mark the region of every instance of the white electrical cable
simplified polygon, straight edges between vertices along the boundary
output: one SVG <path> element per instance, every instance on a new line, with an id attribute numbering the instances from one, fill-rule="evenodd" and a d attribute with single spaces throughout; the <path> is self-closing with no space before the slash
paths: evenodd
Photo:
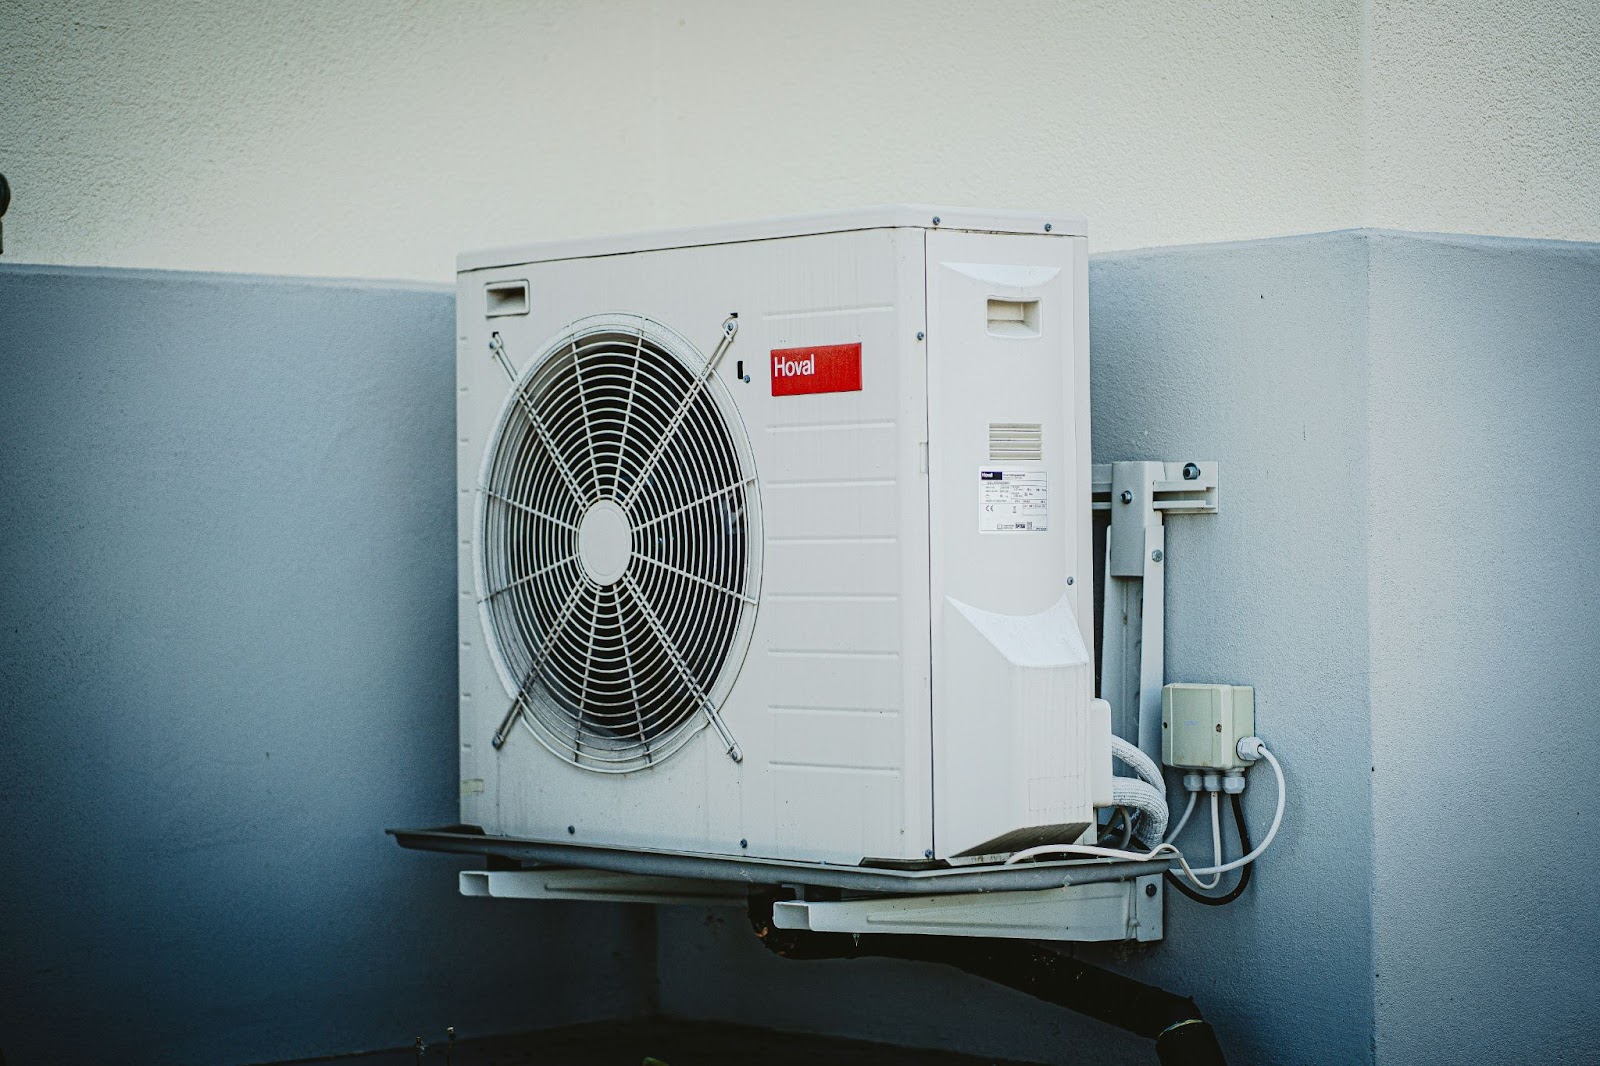
<path id="1" fill-rule="evenodd" d="M 1176 826 L 1164 839 L 1168 842 L 1175 841 L 1181 834 L 1197 805 L 1199 792 L 1190 792 L 1187 804 Z"/>
<path id="2" fill-rule="evenodd" d="M 1061 854 L 1132 861 L 1153 861 L 1169 853 L 1182 861 L 1181 853 L 1171 843 L 1163 843 L 1148 852 L 1135 852 L 1089 845 L 1067 844 L 1050 844 L 1031 847 L 1015 853 L 1005 860 L 1004 865 L 1010 865 L 1046 854 Z"/>
<path id="3" fill-rule="evenodd" d="M 1231 862 L 1197 870 L 1191 868 L 1180 850 L 1170 842 L 1164 842 L 1144 853 L 1086 845 L 1066 844 L 1050 844 L 1031 847 L 1015 853 L 1006 860 L 1004 865 L 1011 865 L 1043 855 L 1059 854 L 1144 862 L 1156 861 L 1168 855 L 1173 857 L 1184 874 L 1192 882 L 1200 886 L 1199 875 L 1218 875 L 1248 864 L 1260 856 L 1272 842 L 1282 822 L 1286 799 L 1286 781 L 1280 764 L 1258 737 L 1240 741 L 1241 755 L 1250 750 L 1267 761 L 1273 770 L 1278 788 L 1277 805 L 1272 823 L 1264 839 L 1249 854 Z"/>
<path id="4" fill-rule="evenodd" d="M 1185 870 L 1191 875 L 1221 874 L 1248 864 L 1261 855 L 1271 843 L 1279 829 L 1284 815 L 1286 799 L 1286 782 L 1280 763 L 1265 746 L 1258 741 L 1256 749 L 1261 758 L 1265 759 L 1273 769 L 1278 789 L 1277 801 L 1273 820 L 1265 837 L 1250 853 L 1229 863 L 1199 870 Z"/>
<path id="5" fill-rule="evenodd" d="M 1169 843 L 1161 843 L 1148 852 L 1141 853 L 1088 845 L 1062 844 L 1043 845 L 1025 849 L 1012 855 L 1002 865 L 1010 865 L 1046 854 L 1074 855 L 1093 858 L 1104 858 L 1138 862 L 1153 862 L 1167 855 L 1171 855 L 1185 875 L 1196 884 L 1200 883 L 1182 854 L 1175 846 Z"/>

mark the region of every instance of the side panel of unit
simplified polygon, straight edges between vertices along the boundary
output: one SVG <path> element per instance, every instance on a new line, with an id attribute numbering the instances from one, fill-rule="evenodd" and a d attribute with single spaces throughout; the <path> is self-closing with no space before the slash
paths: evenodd
<path id="1" fill-rule="evenodd" d="M 461 614 L 462 818 L 493 833 L 614 845 L 851 862 L 867 857 L 920 858 L 932 843 L 926 478 L 920 464 L 926 433 L 925 380 L 916 332 L 924 328 L 923 237 L 919 230 L 877 230 L 563 261 L 463 273 L 459 288 L 461 351 Z M 760 480 L 764 534 L 760 601 L 751 646 L 722 713 L 745 758 L 733 764 L 708 729 L 657 767 L 621 775 L 600 775 L 562 763 L 520 728 L 498 753 L 487 742 L 510 702 L 489 657 L 472 594 L 478 467 L 509 383 L 487 353 L 489 331 L 498 330 L 519 370 L 572 320 L 601 312 L 632 312 L 663 322 L 710 355 L 726 316 L 738 313 L 739 333 L 716 370 L 740 409 Z M 773 396 L 771 351 L 855 344 L 861 345 L 861 390 Z M 515 278 L 529 281 L 528 313 L 485 318 L 485 285 Z"/>
<path id="2" fill-rule="evenodd" d="M 1074 839 L 1094 817 L 1091 760 L 1110 758 L 1090 707 L 1093 694 L 1090 546 L 1086 300 L 1082 239 L 936 231 L 928 234 L 931 571 L 936 841 L 941 858 L 1006 851 L 1031 844 Z"/>
<path id="3" fill-rule="evenodd" d="M 498 816 L 495 802 L 499 762 L 489 741 L 499 721 L 489 721 L 496 712 L 503 714 L 509 705 L 491 663 L 480 621 L 474 572 L 474 544 L 478 481 L 485 441 L 502 398 L 510 393 L 507 378 L 490 357 L 487 345 L 491 326 L 486 318 L 485 281 L 521 278 L 522 272 L 487 271 L 458 276 L 456 309 L 457 331 L 457 385 L 456 404 L 457 506 L 458 706 L 460 789 L 460 822 L 497 832 Z"/>

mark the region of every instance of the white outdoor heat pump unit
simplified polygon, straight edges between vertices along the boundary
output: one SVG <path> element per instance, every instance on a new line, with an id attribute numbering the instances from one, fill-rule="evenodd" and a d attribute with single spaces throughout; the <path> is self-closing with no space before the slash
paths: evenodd
<path id="1" fill-rule="evenodd" d="M 742 225 L 511 248 L 462 256 L 458 296 L 461 819 L 493 836 L 614 848 L 889 867 L 967 862 L 1082 837 L 1112 798 L 1109 712 L 1094 697 L 1085 224 L 1075 216 L 900 207 Z"/>

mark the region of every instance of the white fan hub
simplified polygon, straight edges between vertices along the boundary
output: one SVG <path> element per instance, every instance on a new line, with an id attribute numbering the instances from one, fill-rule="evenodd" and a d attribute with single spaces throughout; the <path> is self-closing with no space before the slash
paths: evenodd
<path id="1" fill-rule="evenodd" d="M 608 586 L 619 580 L 627 568 L 631 555 L 632 532 L 628 518 L 622 507 L 613 500 L 605 499 L 594 503 L 586 512 L 580 522 L 578 535 L 579 555 L 585 572 L 599 585 Z"/>

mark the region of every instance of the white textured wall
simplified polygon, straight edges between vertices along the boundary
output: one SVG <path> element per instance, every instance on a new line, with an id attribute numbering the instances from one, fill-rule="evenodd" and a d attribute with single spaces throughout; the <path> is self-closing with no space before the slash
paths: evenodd
<path id="1" fill-rule="evenodd" d="M 1379 227 L 1445 232 L 1585 240 L 1600 240 L 1600 0 L 1372 0 L 1369 13 L 1366 107 L 1366 176 L 1363 194 L 1363 224 Z"/>
<path id="2" fill-rule="evenodd" d="M 247 7 L 180 0 L 0 0 L 0 165 L 17 193 L 6 227 L 7 260 L 447 279 L 456 250 L 480 245 L 905 200 L 1071 209 L 1090 215 L 1095 250 L 1233 239 L 1364 225 L 1571 238 L 1600 239 L 1600 2 L 1432 4 L 1418 0 L 1013 3 L 918 2 L 528 2 L 524 0 L 289 0 Z"/>

